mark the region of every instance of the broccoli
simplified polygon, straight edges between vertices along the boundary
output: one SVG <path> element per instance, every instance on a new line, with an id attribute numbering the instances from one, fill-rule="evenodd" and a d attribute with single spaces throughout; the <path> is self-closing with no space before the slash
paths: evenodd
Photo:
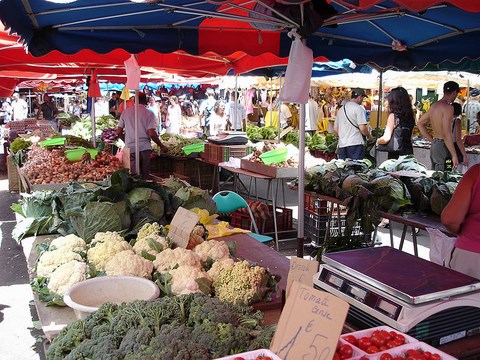
<path id="1" fill-rule="evenodd" d="M 217 298 L 211 298 L 199 295 L 193 297 L 193 299 L 190 305 L 190 311 L 188 321 L 187 323 L 191 326 L 201 324 L 206 321 L 224 323 L 230 323 L 235 326 L 242 325 L 246 326 L 246 318 L 253 320 L 248 323 L 254 328 L 263 321 L 263 314 L 260 310 L 253 313 L 253 308 L 248 306 L 238 306 L 231 303 L 221 301 Z"/>
<path id="2" fill-rule="evenodd" d="M 122 354 L 131 354 L 129 353 L 135 354 L 140 353 L 143 347 L 149 345 L 150 341 L 154 334 L 150 328 L 144 328 L 135 329 L 135 328 L 130 329 L 122 340 L 119 347 L 119 352 Z"/>
<path id="3" fill-rule="evenodd" d="M 98 310 L 92 313 L 84 320 L 85 324 L 84 328 L 86 337 L 97 337 L 94 335 L 98 335 L 104 332 L 101 328 L 107 329 L 107 333 L 110 325 L 114 318 L 116 314 L 119 307 L 115 304 L 111 303 L 106 303 L 101 306 Z"/>
<path id="4" fill-rule="evenodd" d="M 203 345 L 209 349 L 214 358 L 221 357 L 226 355 L 244 352 L 250 339 L 250 335 L 247 329 L 241 326 L 235 326 L 229 323 L 218 323 L 206 321 L 201 324 L 197 325 L 193 328 L 192 335 L 196 342 Z"/>
<path id="5" fill-rule="evenodd" d="M 85 330 L 85 323 L 81 320 L 77 320 L 70 324 L 66 327 L 60 331 L 59 335 L 53 340 L 46 354 L 47 360 L 59 360 L 64 359 L 67 354 L 71 351 L 77 347 L 86 339 Z"/>
<path id="6" fill-rule="evenodd" d="M 255 333 L 255 337 L 250 343 L 247 348 L 247 351 L 251 351 L 259 349 L 266 349 L 270 348 L 270 344 L 272 340 L 276 330 L 276 324 L 274 324 L 267 327 L 263 328 Z"/>
<path id="7" fill-rule="evenodd" d="M 66 356 L 64 360 L 85 360 L 89 359 L 102 360 L 115 360 L 119 359 L 117 348 L 117 343 L 116 338 L 112 335 L 108 335 L 101 337 L 92 339 L 88 339 L 84 341 L 77 347 Z"/>

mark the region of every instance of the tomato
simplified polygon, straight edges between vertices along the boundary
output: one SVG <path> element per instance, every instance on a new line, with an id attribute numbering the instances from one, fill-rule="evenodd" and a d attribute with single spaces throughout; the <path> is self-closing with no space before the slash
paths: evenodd
<path id="1" fill-rule="evenodd" d="M 379 348 L 378 347 L 374 345 L 372 345 L 368 346 L 365 350 L 365 352 L 369 354 L 373 354 L 379 352 Z"/>
<path id="2" fill-rule="evenodd" d="M 431 358 L 432 353 L 428 351 L 424 351 L 423 354 L 426 360 L 430 360 Z"/>
<path id="3" fill-rule="evenodd" d="M 368 347 L 372 345 L 372 342 L 370 338 L 368 337 L 363 337 L 359 339 L 358 340 L 358 347 L 363 350 L 364 350 Z"/>
<path id="4" fill-rule="evenodd" d="M 237 357 L 233 358 L 233 360 L 245 360 L 245 358 L 241 357 Z"/>
<path id="5" fill-rule="evenodd" d="M 384 346 L 387 340 L 386 339 L 383 334 L 382 334 L 378 332 L 374 332 L 371 337 L 371 341 L 373 345 L 378 346 L 376 347 Z"/>
<path id="6" fill-rule="evenodd" d="M 341 360 L 341 357 L 339 353 L 337 352 L 335 352 L 334 355 L 333 360 Z"/>
<path id="7" fill-rule="evenodd" d="M 272 358 L 268 356 L 260 355 L 256 357 L 256 360 L 272 360 Z"/>
<path id="8" fill-rule="evenodd" d="M 393 356 L 392 355 L 388 353 L 385 353 L 380 356 L 380 360 L 393 360 Z"/>
<path id="9" fill-rule="evenodd" d="M 357 344 L 357 338 L 355 336 L 351 335 L 347 335 L 342 339 L 344 340 L 351 344 L 356 346 Z"/>
<path id="10" fill-rule="evenodd" d="M 404 336 L 401 334 L 397 334 L 392 338 L 395 340 L 399 342 L 401 346 L 402 345 L 405 344 L 406 341 L 405 336 Z"/>
<path id="11" fill-rule="evenodd" d="M 384 337 L 387 341 L 392 339 L 392 337 L 390 333 L 388 331 L 384 330 L 380 330 L 380 335 Z"/>
<path id="12" fill-rule="evenodd" d="M 339 347 L 339 351 L 338 351 L 341 357 L 341 359 L 348 359 L 352 357 L 353 355 L 353 349 L 351 345 L 347 344 L 344 344 Z"/>
<path id="13" fill-rule="evenodd" d="M 440 355 L 436 353 L 432 353 L 430 359 L 433 360 L 441 360 L 441 356 Z"/>

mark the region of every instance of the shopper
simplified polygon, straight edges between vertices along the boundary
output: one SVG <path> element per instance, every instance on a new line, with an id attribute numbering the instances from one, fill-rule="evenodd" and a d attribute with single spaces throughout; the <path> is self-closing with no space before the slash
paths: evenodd
<path id="1" fill-rule="evenodd" d="M 225 114 L 230 126 L 232 131 L 243 131 L 243 123 L 247 116 L 245 107 L 241 103 L 238 98 L 238 93 L 232 91 L 230 95 L 230 100 L 227 104 L 225 108 Z"/>
<path id="2" fill-rule="evenodd" d="M 225 114 L 225 105 L 222 100 L 221 102 L 220 100 L 215 102 L 214 108 L 214 112 L 212 116 L 210 118 L 210 135 L 216 135 L 220 132 L 226 130 L 227 118 Z"/>
<path id="3" fill-rule="evenodd" d="M 476 133 L 477 123 L 476 116 L 479 111 L 480 113 L 480 104 L 479 100 L 480 90 L 476 89 L 472 89 L 470 93 L 470 99 L 468 103 L 465 107 L 465 114 L 467 119 L 468 131 L 471 135 Z"/>
<path id="4" fill-rule="evenodd" d="M 40 110 L 42 114 L 43 119 L 48 121 L 52 127 L 55 131 L 58 131 L 58 125 L 56 117 L 57 113 L 58 115 L 58 110 L 54 102 L 53 97 L 51 97 L 47 94 L 44 94 L 43 101 L 43 102 L 40 106 Z"/>
<path id="5" fill-rule="evenodd" d="M 12 120 L 14 121 L 23 120 L 27 118 L 28 114 L 28 105 L 26 101 L 17 93 L 14 93 L 12 97 L 12 115 L 13 113 Z"/>
<path id="6" fill-rule="evenodd" d="M 454 110 L 453 114 L 454 116 L 452 122 L 452 137 L 456 153 L 460 164 L 461 164 L 465 167 L 468 167 L 468 161 L 466 152 L 464 144 L 462 138 L 462 126 L 461 121 L 462 111 L 462 107 L 460 103 L 454 102 L 452 105 Z"/>
<path id="7" fill-rule="evenodd" d="M 138 118 L 138 142 L 139 152 L 140 174 L 143 179 L 148 179 L 150 171 L 150 157 L 152 150 L 151 141 L 154 141 L 160 147 L 163 152 L 169 150 L 161 142 L 156 131 L 156 122 L 155 115 L 150 110 L 146 109 L 147 102 L 146 95 L 140 91 L 139 95 Z M 136 174 L 135 143 L 136 143 L 135 134 L 135 107 L 129 107 L 123 111 L 120 117 L 117 130 L 118 136 L 125 139 L 125 145 L 130 151 L 130 172 Z"/>
<path id="8" fill-rule="evenodd" d="M 413 149 L 411 137 L 415 123 L 415 118 L 413 109 L 411 104 L 411 100 L 407 91 L 402 87 L 398 87 L 391 90 L 388 97 L 388 106 L 390 114 L 387 119 L 387 122 L 384 133 L 381 137 L 377 139 L 377 145 L 390 143 L 394 134 L 394 128 L 397 126 L 402 129 L 400 143 L 400 150 L 395 152 L 388 152 L 388 159 L 397 159 L 401 155 L 406 155 L 413 154 Z"/>
<path id="9" fill-rule="evenodd" d="M 365 97 L 367 96 L 364 89 L 358 88 L 353 90 L 352 91 L 350 101 L 346 102 L 337 112 L 334 125 L 334 131 L 337 135 L 339 139 L 338 144 L 338 150 L 337 154 L 339 159 L 363 159 L 365 155 L 364 137 L 371 141 L 372 136 L 368 128 L 365 109 L 361 105 Z"/>
<path id="10" fill-rule="evenodd" d="M 168 112 L 168 116 L 169 124 L 167 128 L 167 133 L 174 134 L 180 134 L 182 126 L 182 113 L 180 105 L 179 105 L 177 96 L 171 96 L 169 99 Z"/>
<path id="11" fill-rule="evenodd" d="M 480 279 L 480 216 L 480 164 L 476 164 L 469 169 L 461 179 L 448 204 L 444 209 L 441 215 L 441 221 L 450 232 L 458 235 L 455 245 L 448 263 L 448 267 L 452 269 L 474 277 Z"/>
<path id="12" fill-rule="evenodd" d="M 201 125 L 203 129 L 204 134 L 208 136 L 210 127 L 210 118 L 213 114 L 214 110 L 213 109 L 216 102 L 214 89 L 208 88 L 206 91 L 207 99 L 202 102 L 199 109 Z"/>
<path id="13" fill-rule="evenodd" d="M 433 104 L 427 112 L 420 117 L 417 125 L 422 135 L 431 142 L 430 157 L 432 164 L 432 169 L 436 171 L 446 171 L 446 160 L 451 158 L 452 166 L 452 171 L 458 167 L 458 160 L 453 143 L 451 127 L 451 123 L 453 118 L 453 107 L 451 105 L 460 91 L 459 84 L 453 81 L 449 81 L 444 84 L 443 89 L 444 94 L 442 98 Z M 433 131 L 433 136 L 427 131 L 427 123 L 430 123 Z"/>
<path id="14" fill-rule="evenodd" d="M 305 131 L 313 135 L 318 131 L 318 123 L 317 121 L 319 112 L 319 108 L 318 104 L 315 100 L 311 94 L 310 93 L 309 98 L 309 99 L 306 105 L 305 114 Z"/>

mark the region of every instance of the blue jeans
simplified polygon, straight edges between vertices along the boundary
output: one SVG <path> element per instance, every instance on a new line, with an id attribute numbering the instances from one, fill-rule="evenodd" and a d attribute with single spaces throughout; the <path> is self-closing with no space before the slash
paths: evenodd
<path id="1" fill-rule="evenodd" d="M 359 145 L 355 145 L 339 148 L 338 147 L 337 156 L 338 158 L 343 160 L 349 158 L 349 159 L 358 160 L 364 159 L 365 155 L 365 148 L 363 144 Z"/>

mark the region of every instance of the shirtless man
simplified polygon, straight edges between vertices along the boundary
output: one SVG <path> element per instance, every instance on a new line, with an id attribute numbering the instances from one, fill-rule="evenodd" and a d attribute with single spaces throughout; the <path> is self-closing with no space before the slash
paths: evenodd
<path id="1" fill-rule="evenodd" d="M 417 126 L 424 137 L 431 142 L 430 158 L 432 163 L 433 170 L 440 171 L 445 171 L 445 160 L 451 155 L 453 169 L 456 169 L 458 165 L 458 159 L 453 142 L 451 128 L 453 116 L 453 108 L 452 103 L 455 99 L 460 91 L 459 84 L 453 81 L 449 81 L 444 84 L 443 89 L 444 94 L 442 98 L 431 106 L 428 112 L 422 115 L 419 120 Z M 428 133 L 426 124 L 430 122 L 435 137 L 433 137 Z"/>

